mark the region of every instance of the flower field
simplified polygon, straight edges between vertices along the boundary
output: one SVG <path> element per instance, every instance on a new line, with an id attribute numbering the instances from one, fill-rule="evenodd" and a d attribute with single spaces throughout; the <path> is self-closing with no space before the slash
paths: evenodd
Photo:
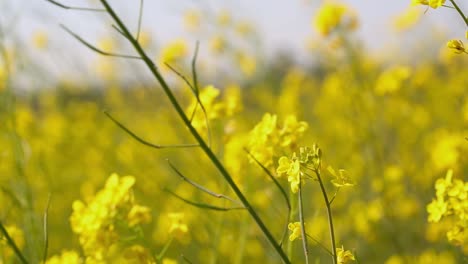
<path id="1" fill-rule="evenodd" d="M 378 56 L 368 52 L 358 34 L 360 27 L 358 10 L 337 1 L 318 2 L 311 17 L 311 29 L 316 35 L 308 42 L 305 54 L 299 61 L 287 53 L 272 57 L 264 55 L 258 27 L 227 10 L 208 14 L 203 8 L 186 10 L 182 19 L 187 34 L 200 42 L 181 38 L 162 44 L 144 29 L 152 25 L 127 26 L 147 14 L 143 4 L 131 22 L 119 16 L 110 0 L 90 1 L 86 7 L 68 6 L 66 2 L 45 0 L 41 3 L 59 12 L 99 13 L 110 33 L 95 44 L 64 25 L 61 34 L 77 42 L 93 78 L 54 78 L 52 88 L 41 85 L 49 78 L 38 62 L 27 65 L 37 58 L 22 49 L 28 49 L 44 54 L 53 54 L 60 43 L 52 43 L 46 32 L 36 32 L 28 46 L 15 45 L 3 28 L 0 35 L 0 263 L 162 263 L 324 263 L 447 264 L 468 263 L 468 62 L 468 6 L 454 1 L 413 0 L 406 11 L 393 22 L 402 38 L 422 20 L 443 9 L 454 13 L 451 18 L 465 26 L 457 39 L 445 39 L 435 35 L 419 40 L 411 57 L 397 53 L 400 49 Z M 66 24 L 66 17 L 56 22 Z"/>

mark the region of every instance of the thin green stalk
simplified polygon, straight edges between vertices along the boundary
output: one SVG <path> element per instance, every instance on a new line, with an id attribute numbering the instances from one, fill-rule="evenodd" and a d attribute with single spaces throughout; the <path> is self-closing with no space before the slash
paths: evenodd
<path id="1" fill-rule="evenodd" d="M 331 243 L 333 264 L 337 264 L 337 258 L 336 247 L 333 222 L 332 217 L 331 206 L 325 189 L 321 178 L 320 171 L 318 170 L 314 170 L 315 173 L 319 182 L 322 193 L 325 201 L 327 212 L 329 227 Z"/>
<path id="2" fill-rule="evenodd" d="M 228 183 L 246 208 L 249 213 L 265 235 L 267 239 L 282 259 L 284 263 L 291 263 L 268 229 L 237 185 L 224 167 L 200 135 L 192 125 L 165 80 L 156 68 L 154 64 L 144 51 L 139 43 L 134 39 L 129 31 L 115 12 L 107 2 L 106 0 L 101 0 L 101 2 L 109 14 L 117 24 L 128 37 L 132 45 L 143 60 L 153 75 L 159 83 L 179 116 L 199 144 L 202 149 Z"/>
<path id="3" fill-rule="evenodd" d="M 450 1 L 453 5 L 464 21 L 467 26 L 468 26 L 468 18 L 467 18 L 459 7 L 454 0 L 450 0 Z"/>
<path id="4" fill-rule="evenodd" d="M 28 262 L 21 252 L 20 250 L 14 241 L 11 237 L 6 229 L 0 221 L 0 230 L 3 234 L 9 245 L 13 250 L 17 256 L 21 261 L 21 263 L 26 264 L 28 264 Z"/>
<path id="5" fill-rule="evenodd" d="M 305 259 L 305 263 L 308 264 L 309 262 L 308 253 L 307 238 L 305 229 L 304 214 L 303 210 L 302 191 L 302 185 L 300 182 L 299 184 L 298 200 L 299 208 L 299 216 L 301 228 L 302 243 Z"/>
<path id="6" fill-rule="evenodd" d="M 171 236 L 164 246 L 163 248 L 156 258 L 157 263 L 162 263 L 162 260 L 166 252 L 170 246 L 173 241 L 174 237 L 175 236 Z"/>

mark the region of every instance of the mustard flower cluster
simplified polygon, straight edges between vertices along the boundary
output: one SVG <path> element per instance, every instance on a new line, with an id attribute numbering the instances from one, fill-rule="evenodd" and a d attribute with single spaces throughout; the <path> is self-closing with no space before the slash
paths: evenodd
<path id="1" fill-rule="evenodd" d="M 151 212 L 149 208 L 144 206 L 138 205 L 135 201 L 132 188 L 135 183 L 135 178 L 131 176 L 120 177 L 116 174 L 112 174 L 108 179 L 103 190 L 99 191 L 93 199 L 87 203 L 80 201 L 73 202 L 73 212 L 70 219 L 72 229 L 79 237 L 79 241 L 86 258 L 86 263 L 107 263 L 107 261 L 124 257 L 141 255 L 140 253 L 131 254 L 127 251 L 141 251 L 139 250 L 126 249 L 126 254 L 122 257 L 122 249 L 121 240 L 124 234 L 131 234 L 135 235 L 137 233 L 136 226 L 147 223 L 151 221 Z"/>
<path id="2" fill-rule="evenodd" d="M 287 116 L 282 125 L 278 121 L 277 116 L 269 113 L 265 113 L 260 123 L 257 124 L 250 133 L 248 144 L 248 148 L 253 156 L 265 166 L 271 166 L 273 163 L 273 159 L 276 153 L 282 153 L 285 151 L 295 149 L 297 146 L 298 139 L 301 138 L 308 127 L 308 123 L 301 121 L 297 121 L 297 117 L 293 115 Z"/>
<path id="3" fill-rule="evenodd" d="M 276 170 L 279 176 L 286 174 L 288 177 L 288 181 L 290 184 L 291 190 L 293 193 L 297 193 L 303 176 L 306 174 L 301 169 L 301 165 L 302 165 L 315 171 L 320 169 L 321 163 L 321 151 L 315 143 L 312 148 L 306 147 L 300 147 L 299 158 L 294 152 L 291 158 L 284 156 L 281 157 L 278 162 L 279 164 Z"/>
<path id="4" fill-rule="evenodd" d="M 453 171 L 448 169 L 446 176 L 437 180 L 435 184 L 436 198 L 427 206 L 428 216 L 428 221 L 430 222 L 437 223 L 444 219 L 453 223 L 452 228 L 447 233 L 447 238 L 452 244 L 467 247 L 468 239 L 468 182 L 465 182 L 459 179 L 453 179 Z"/>
<path id="5" fill-rule="evenodd" d="M 412 4 L 417 5 L 425 5 L 430 7 L 434 9 L 435 9 L 444 5 L 446 0 L 412 0 Z"/>

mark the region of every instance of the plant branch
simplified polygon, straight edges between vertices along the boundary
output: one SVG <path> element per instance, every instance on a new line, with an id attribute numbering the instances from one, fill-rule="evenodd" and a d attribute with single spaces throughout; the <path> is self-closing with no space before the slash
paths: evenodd
<path id="1" fill-rule="evenodd" d="M 175 97 L 165 80 L 156 68 L 154 64 L 144 51 L 139 43 L 134 38 L 133 40 L 129 31 L 111 7 L 106 0 L 100 0 L 109 14 L 114 20 L 126 35 L 130 37 L 130 42 L 141 57 L 153 75 L 157 80 L 185 125 L 190 131 L 204 152 L 213 163 L 244 205 L 271 245 L 281 258 L 284 263 L 290 263 L 290 262 L 286 255 L 266 226 L 232 178 L 211 149 L 196 130 L 191 124 L 189 119 L 185 114 L 181 106 Z"/>
<path id="2" fill-rule="evenodd" d="M 307 240 L 305 228 L 304 215 L 303 209 L 302 192 L 302 184 L 300 181 L 299 183 L 298 201 L 299 207 L 299 217 L 301 228 L 302 243 L 305 260 L 305 263 L 307 264 L 309 263 L 308 252 Z"/>
<path id="3" fill-rule="evenodd" d="M 141 138 L 134 133 L 125 126 L 110 115 L 107 111 L 103 111 L 105 115 L 109 118 L 118 126 L 128 134 L 136 140 L 142 144 L 150 147 L 158 149 L 169 148 L 184 148 L 199 147 L 199 145 L 197 144 L 186 144 L 166 145 L 157 145 L 149 142 Z"/>
<path id="4" fill-rule="evenodd" d="M 454 7 L 462 18 L 468 28 L 468 18 L 467 18 L 459 7 L 454 0 L 450 0 L 450 1 L 453 5 Z"/>
<path id="5" fill-rule="evenodd" d="M 331 244 L 332 248 L 332 252 L 333 264 L 337 264 L 337 256 L 335 242 L 335 238 L 333 222 L 331 207 L 324 185 L 321 178 L 320 171 L 316 169 L 314 171 L 316 175 L 319 182 L 326 206 L 328 219 L 330 235 Z"/>
<path id="6" fill-rule="evenodd" d="M 21 263 L 26 264 L 28 264 L 28 262 L 21 252 L 20 250 L 14 241 L 11 237 L 8 232 L 0 220 L 0 230 L 3 234 L 9 245 L 13 250 L 17 256 L 21 261 Z"/>

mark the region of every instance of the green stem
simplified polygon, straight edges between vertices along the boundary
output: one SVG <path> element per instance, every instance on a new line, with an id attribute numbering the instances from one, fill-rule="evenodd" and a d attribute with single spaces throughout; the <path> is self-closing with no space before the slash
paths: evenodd
<path id="1" fill-rule="evenodd" d="M 453 5 L 464 21 L 467 26 L 468 26 L 468 19 L 464 14 L 459 7 L 455 2 L 454 0 L 450 0 L 450 1 Z"/>
<path id="2" fill-rule="evenodd" d="M 23 264 L 27 264 L 28 262 L 25 258 L 16 244 L 9 234 L 6 229 L 0 221 L 0 230 L 3 234 L 9 245 L 13 250 L 17 256 L 21 261 Z"/>
<path id="3" fill-rule="evenodd" d="M 189 119 L 175 97 L 165 80 L 156 68 L 154 64 L 144 51 L 139 43 L 134 38 L 118 16 L 107 2 L 106 0 L 101 0 L 101 2 L 109 14 L 125 34 L 137 52 L 141 57 L 153 75 L 159 83 L 181 119 L 199 144 L 202 149 L 228 183 L 259 227 L 275 250 L 280 256 L 284 263 L 291 263 L 275 239 L 242 192 L 236 184 L 233 179 L 200 135 L 192 125 Z"/>
<path id="4" fill-rule="evenodd" d="M 333 264 L 337 264 L 337 256 L 335 243 L 335 239 L 333 222 L 332 217 L 331 206 L 325 189 L 321 178 L 320 171 L 318 170 L 314 170 L 315 173 L 319 182 L 322 193 L 325 201 L 327 212 L 329 226 L 331 243 Z"/>
<path id="5" fill-rule="evenodd" d="M 166 252 L 170 246 L 173 241 L 174 237 L 174 236 L 171 235 L 171 236 L 164 246 L 160 253 L 158 254 L 156 258 L 157 262 L 158 263 L 162 263 L 162 260 Z"/>
<path id="6" fill-rule="evenodd" d="M 299 183 L 298 201 L 299 207 L 299 216 L 301 227 L 302 244 L 304 253 L 305 261 L 306 264 L 310 263 L 309 262 L 308 253 L 307 238 L 305 228 L 303 209 L 302 194 L 302 185 L 303 184 Z"/>

